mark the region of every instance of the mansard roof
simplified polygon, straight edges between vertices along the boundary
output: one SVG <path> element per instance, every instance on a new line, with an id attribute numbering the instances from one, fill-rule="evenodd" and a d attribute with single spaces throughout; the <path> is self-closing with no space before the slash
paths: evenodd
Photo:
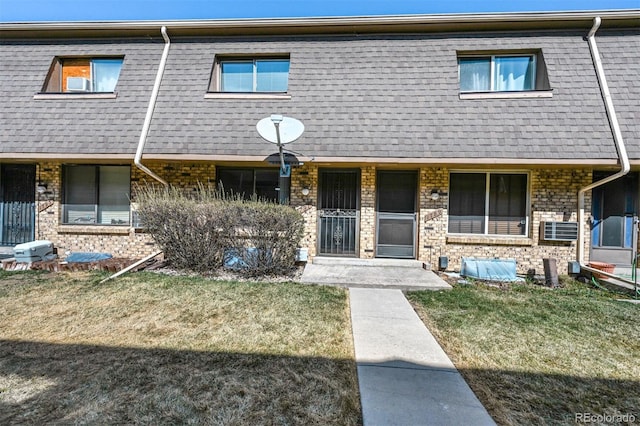
<path id="1" fill-rule="evenodd" d="M 603 16 L 603 27 L 595 34 L 630 157 L 640 160 L 640 31 L 638 10 L 626 12 L 474 15 L 158 22 L 0 24 L 0 155 L 6 158 L 80 158 L 129 159 L 135 152 L 164 45 L 159 26 L 166 25 L 172 42 L 145 150 L 145 158 L 223 160 L 258 160 L 272 153 L 274 148 L 260 139 L 255 130 L 257 120 L 276 112 L 303 120 L 307 131 L 292 149 L 324 161 L 472 164 L 614 164 L 617 158 L 604 105 L 585 36 L 595 15 Z M 499 99 L 461 99 L 458 81 L 457 54 L 476 51 L 539 51 L 546 67 L 552 97 Z M 283 53 L 290 55 L 289 99 L 248 98 L 228 99 L 206 97 L 216 55 L 241 54 L 253 55 Z M 76 98 L 38 99 L 54 57 L 124 55 L 124 63 L 113 99 Z"/>

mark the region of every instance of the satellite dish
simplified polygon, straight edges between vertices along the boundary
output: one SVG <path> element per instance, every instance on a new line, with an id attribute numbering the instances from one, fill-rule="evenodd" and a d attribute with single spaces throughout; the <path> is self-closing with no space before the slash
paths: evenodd
<path id="1" fill-rule="evenodd" d="M 298 139 L 304 131 L 304 126 L 302 122 L 294 118 L 274 114 L 269 117 L 263 118 L 257 123 L 256 128 L 261 137 L 269 142 L 276 144 L 288 144 Z M 279 134 L 279 141 L 278 138 L 278 132 Z"/>

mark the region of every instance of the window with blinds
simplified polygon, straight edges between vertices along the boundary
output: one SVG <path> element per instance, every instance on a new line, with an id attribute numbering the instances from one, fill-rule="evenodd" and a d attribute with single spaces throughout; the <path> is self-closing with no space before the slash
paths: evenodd
<path id="1" fill-rule="evenodd" d="M 448 232 L 459 234 L 475 234 L 521 236 L 527 235 L 528 221 L 527 201 L 528 175 L 524 173 L 512 173 L 473 172 L 469 173 L 451 173 L 450 180 L 449 213 Z"/>
<path id="2" fill-rule="evenodd" d="M 63 171 L 63 223 L 67 224 L 112 225 L 130 225 L 130 166 L 96 165 L 66 165 Z"/>

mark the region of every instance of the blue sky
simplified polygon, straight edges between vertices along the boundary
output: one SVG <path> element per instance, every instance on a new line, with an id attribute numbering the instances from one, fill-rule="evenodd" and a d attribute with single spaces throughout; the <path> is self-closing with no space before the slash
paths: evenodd
<path id="1" fill-rule="evenodd" d="M 545 11 L 632 9 L 640 9 L 640 0 L 530 0 L 526 1 L 464 0 L 92 0 L 0 0 L 0 22 L 58 21 L 152 20 L 289 17 L 379 15 L 484 12 Z"/>

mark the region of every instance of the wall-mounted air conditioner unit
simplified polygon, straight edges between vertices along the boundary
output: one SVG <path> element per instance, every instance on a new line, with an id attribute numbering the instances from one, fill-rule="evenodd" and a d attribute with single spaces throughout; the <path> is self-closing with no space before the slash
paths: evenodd
<path id="1" fill-rule="evenodd" d="M 573 241 L 577 240 L 578 234 L 578 222 L 540 222 L 540 239 L 544 241 Z"/>
<path id="2" fill-rule="evenodd" d="M 90 80 L 82 77 L 67 77 L 67 91 L 74 92 L 87 92 L 91 91 Z"/>

